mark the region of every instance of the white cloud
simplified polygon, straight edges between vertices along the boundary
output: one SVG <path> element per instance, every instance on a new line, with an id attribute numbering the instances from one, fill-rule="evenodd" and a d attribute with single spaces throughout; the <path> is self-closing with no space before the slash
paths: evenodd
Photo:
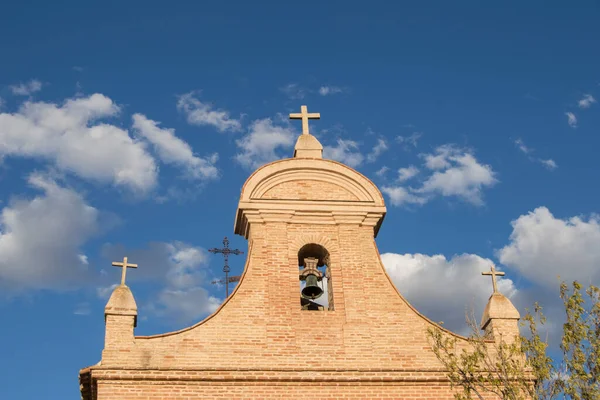
<path id="1" fill-rule="evenodd" d="M 449 158 L 455 151 L 455 147 L 452 145 L 443 145 L 436 148 L 435 153 L 431 154 L 425 154 L 421 155 L 425 160 L 425 165 L 428 169 L 433 170 L 440 170 L 445 169 L 450 167 L 451 165 Z"/>
<path id="2" fill-rule="evenodd" d="M 250 126 L 249 133 L 242 138 L 236 141 L 236 144 L 242 151 L 235 156 L 236 161 L 246 168 L 256 168 L 266 163 L 273 161 L 282 157 L 275 152 L 280 148 L 286 149 L 291 147 L 295 142 L 297 135 L 289 125 L 283 126 L 274 125 L 270 118 L 269 118 L 254 121 Z"/>
<path id="3" fill-rule="evenodd" d="M 28 96 L 32 94 L 41 90 L 43 84 L 38 80 L 34 79 L 26 83 L 22 83 L 15 85 L 10 86 L 10 89 L 14 95 Z"/>
<path id="4" fill-rule="evenodd" d="M 385 166 L 382 166 L 379 170 L 375 172 L 376 175 L 380 177 L 384 176 L 387 171 L 389 171 L 389 167 Z"/>
<path id="5" fill-rule="evenodd" d="M 280 87 L 279 90 L 284 93 L 287 97 L 293 100 L 303 99 L 306 95 L 307 94 L 307 90 L 296 83 L 289 83 L 284 86 Z"/>
<path id="6" fill-rule="evenodd" d="M 198 269 L 202 266 L 208 264 L 208 255 L 204 249 L 198 247 L 194 247 L 180 242 L 174 242 L 165 245 L 169 253 L 170 268 L 167 274 L 167 281 L 170 287 L 178 289 L 188 288 L 202 283 L 203 275 L 199 273 Z"/>
<path id="7" fill-rule="evenodd" d="M 595 98 L 592 95 L 588 94 L 584 94 L 582 99 L 578 101 L 578 106 L 581 108 L 585 109 L 589 108 L 593 104 L 597 102 Z"/>
<path id="8" fill-rule="evenodd" d="M 119 114 L 119 108 L 107 97 L 101 94 L 94 94 L 88 97 L 69 99 L 59 106 L 55 104 L 42 102 L 24 102 L 17 113 L 0 113 L 0 155 L 28 157 L 49 160 L 62 170 L 70 172 L 84 178 L 102 182 L 109 182 L 141 192 L 146 192 L 155 186 L 157 178 L 157 169 L 153 158 L 147 153 L 143 144 L 131 138 L 126 131 L 114 125 L 98 122 L 100 118 L 111 117 Z"/>
<path id="9" fill-rule="evenodd" d="M 85 315 L 89 315 L 91 311 L 89 302 L 81 302 L 77 304 L 75 309 L 73 313 L 76 315 L 80 315 L 84 316 Z"/>
<path id="10" fill-rule="evenodd" d="M 193 322 L 210 313 L 214 312 L 223 300 L 210 295 L 205 285 L 209 284 L 207 264 L 209 260 L 209 255 L 204 249 L 181 242 L 174 241 L 169 243 L 161 242 L 150 243 L 148 248 L 128 250 L 119 245 L 105 245 L 103 251 L 104 257 L 112 259 L 121 259 L 125 253 L 129 254 L 129 259 L 140 266 L 133 274 L 127 276 L 128 281 L 150 280 L 164 284 L 156 293 L 152 295 L 149 303 L 143 306 L 155 315 L 185 323 Z M 97 290 L 99 295 L 104 295 L 112 291 L 105 287 L 101 287 Z M 118 271 L 113 271 L 111 279 L 118 280 Z"/>
<path id="11" fill-rule="evenodd" d="M 191 287 L 193 288 L 179 289 L 167 288 L 160 292 L 152 310 L 159 316 L 179 321 L 183 323 L 187 323 L 200 321 L 202 317 L 212 313 L 220 306 L 223 300 L 210 295 L 208 291 L 201 287 Z"/>
<path id="12" fill-rule="evenodd" d="M 570 112 L 566 112 L 565 114 L 568 118 L 568 123 L 570 127 L 575 128 L 577 127 L 577 118 L 574 113 Z"/>
<path id="13" fill-rule="evenodd" d="M 5 100 L 0 97 L 0 110 L 4 107 L 5 103 Z"/>
<path id="14" fill-rule="evenodd" d="M 528 154 L 534 151 L 530 148 L 525 145 L 522 139 L 519 138 L 514 141 L 514 142 L 518 149 L 525 154 Z"/>
<path id="15" fill-rule="evenodd" d="M 220 132 L 230 131 L 234 132 L 242 130 L 242 126 L 240 121 L 231 117 L 227 111 L 221 110 L 214 110 L 212 104 L 204 103 L 194 97 L 194 91 L 186 94 L 179 96 L 177 106 L 178 110 L 184 114 L 189 124 L 200 126 L 213 126 Z"/>
<path id="16" fill-rule="evenodd" d="M 449 145 L 437 147 L 435 155 L 426 155 L 426 166 L 432 169 L 443 169 L 443 171 L 436 171 L 424 182 L 422 186 L 417 192 L 422 193 L 427 195 L 436 193 L 446 196 L 458 196 L 475 205 L 483 205 L 482 190 L 485 187 L 490 187 L 497 183 L 495 173 L 489 165 L 480 164 L 473 155 L 468 152 Z"/>
<path id="17" fill-rule="evenodd" d="M 108 300 L 110 296 L 116 287 L 119 286 L 119 283 L 115 283 L 107 286 L 101 286 L 96 289 L 96 293 L 99 298 L 104 300 Z"/>
<path id="18" fill-rule="evenodd" d="M 519 138 L 514 141 L 515 144 L 520 151 L 525 154 L 528 155 L 528 159 L 533 162 L 537 162 L 541 164 L 546 168 L 551 171 L 557 168 L 558 166 L 554 160 L 550 159 L 545 159 L 532 157 L 531 154 L 536 150 L 532 148 L 525 145 L 522 139 Z"/>
<path id="19" fill-rule="evenodd" d="M 401 186 L 392 187 L 390 186 L 383 186 L 381 189 L 383 193 L 387 194 L 390 199 L 391 204 L 395 206 L 399 206 L 407 204 L 417 204 L 421 205 L 426 203 L 429 200 L 426 198 L 415 194 L 409 189 L 407 189 Z"/>
<path id="20" fill-rule="evenodd" d="M 539 162 L 545 167 L 550 170 L 553 170 L 557 168 L 558 166 L 554 160 L 550 159 L 538 159 Z"/>
<path id="21" fill-rule="evenodd" d="M 559 314 L 562 307 L 557 295 L 558 277 L 568 282 L 577 280 L 586 286 L 600 281 L 600 223 L 600 216 L 557 218 L 545 207 L 540 207 L 529 213 L 520 216 L 512 222 L 512 232 L 507 245 L 496 252 L 499 261 L 504 265 L 507 276 L 498 278 L 499 291 L 509 297 L 520 311 L 532 305 L 534 301 L 541 302 L 550 320 L 545 329 L 550 335 L 550 343 L 560 343 L 559 335 L 564 316 Z M 464 309 L 475 305 L 475 315 L 478 321 L 483 308 L 492 290 L 489 277 L 482 277 L 480 273 L 489 269 L 493 261 L 471 254 L 456 255 L 449 259 L 441 255 L 405 254 L 384 253 L 380 257 L 393 282 L 404 296 L 420 311 L 435 321 L 443 320 L 448 328 L 466 333 L 464 322 Z M 511 276 L 523 277 L 533 284 L 527 284 L 517 289 Z"/>
<path id="22" fill-rule="evenodd" d="M 403 182 L 409 180 L 414 177 L 419 173 L 419 169 L 412 165 L 411 166 L 404 168 L 402 168 L 398 169 L 398 179 L 396 179 L 400 182 Z"/>
<path id="23" fill-rule="evenodd" d="M 558 274 L 568 281 L 577 279 L 583 282 L 599 282 L 600 276 L 600 217 L 594 214 L 586 220 L 578 216 L 565 219 L 555 218 L 546 207 L 540 207 L 525 215 L 522 215 L 511 223 L 513 228 L 510 238 L 510 243 L 497 252 L 498 259 L 505 265 L 517 270 L 530 281 L 549 286 L 556 286 Z"/>
<path id="24" fill-rule="evenodd" d="M 420 187 L 416 188 L 406 188 L 401 186 L 385 187 L 381 190 L 388 195 L 393 205 L 412 204 L 424 204 L 437 195 L 448 197 L 453 196 L 459 197 L 475 205 L 483 205 L 482 192 L 484 188 L 493 186 L 497 181 L 495 173 L 489 165 L 480 164 L 470 151 L 451 145 L 444 145 L 438 147 L 433 154 L 423 154 L 425 168 L 433 171 L 428 177 L 424 178 Z M 411 166 L 405 169 L 399 169 L 399 178 L 413 178 L 416 168 Z"/>
<path id="25" fill-rule="evenodd" d="M 0 214 L 0 287 L 7 286 L 2 290 L 43 289 L 62 289 L 71 288 L 80 283 L 88 276 L 87 263 L 81 259 L 81 247 L 102 229 L 99 210 L 89 206 L 79 194 L 67 188 L 61 187 L 53 179 L 34 173 L 28 179 L 30 186 L 44 193 L 29 200 L 22 199 L 13 201 L 10 205 L 3 208 Z"/>
<path id="26" fill-rule="evenodd" d="M 188 176 L 194 179 L 213 179 L 218 177 L 218 170 L 214 165 L 218 158 L 216 153 L 206 158 L 195 156 L 189 144 L 176 136 L 174 129 L 160 128 L 158 122 L 149 119 L 141 114 L 133 114 L 133 126 L 136 131 L 154 146 L 161 160 L 168 164 L 175 164 L 185 168 Z"/>
<path id="27" fill-rule="evenodd" d="M 376 145 L 372 148 L 371 152 L 367 155 L 367 161 L 370 162 L 374 162 L 378 159 L 381 154 L 387 150 L 388 150 L 388 146 L 385 140 L 381 138 L 379 138 Z"/>
<path id="28" fill-rule="evenodd" d="M 381 258 L 388 274 L 402 295 L 421 312 L 436 322 L 443 321 L 445 326 L 455 331 L 459 331 L 465 328 L 465 310 L 473 307 L 479 319 L 488 299 L 492 293 L 492 284 L 489 277 L 482 276 L 480 272 L 489 271 L 493 264 L 491 260 L 472 254 L 456 255 L 449 259 L 442 255 L 405 254 L 383 253 Z M 498 290 L 511 299 L 518 291 L 510 279 L 498 277 Z"/>
<path id="29" fill-rule="evenodd" d="M 420 132 L 413 132 L 411 135 L 407 136 L 402 136 L 400 135 L 396 137 L 396 141 L 400 144 L 409 144 L 413 146 L 413 147 L 417 147 L 418 143 L 418 140 L 424 135 Z M 412 125 L 409 126 L 412 127 Z"/>
<path id="30" fill-rule="evenodd" d="M 340 87 L 334 86 L 321 86 L 318 91 L 321 96 L 324 96 L 342 93 L 345 91 Z"/>
<path id="31" fill-rule="evenodd" d="M 358 150 L 358 143 L 352 140 L 337 139 L 337 146 L 324 146 L 323 153 L 324 158 L 335 160 L 354 168 L 362 164 L 364 157 Z"/>

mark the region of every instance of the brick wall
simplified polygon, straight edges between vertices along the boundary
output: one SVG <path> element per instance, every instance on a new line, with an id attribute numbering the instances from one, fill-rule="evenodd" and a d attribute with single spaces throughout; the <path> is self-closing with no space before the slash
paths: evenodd
<path id="1" fill-rule="evenodd" d="M 236 289 L 216 313 L 195 326 L 167 334 L 131 339 L 133 316 L 111 316 L 107 323 L 107 339 L 101 365 L 92 367 L 90 373 L 99 399 L 241 399 L 245 398 L 272 399 L 318 398 L 327 399 L 452 399 L 453 393 L 439 363 L 430 349 L 426 332 L 432 324 L 409 305 L 399 294 L 384 271 L 374 239 L 374 227 L 378 221 L 357 218 L 361 207 L 378 210 L 375 205 L 353 200 L 359 195 L 380 194 L 371 182 L 353 172 L 352 178 L 355 186 L 364 185 L 350 193 L 338 182 L 322 182 L 316 179 L 300 185 L 284 181 L 262 191 L 266 199 L 293 199 L 310 203 L 303 215 L 298 209 L 269 211 L 269 205 L 262 206 L 259 223 L 256 211 L 248 231 L 249 248 L 244 274 Z M 321 245 L 328 250 L 335 310 L 315 311 L 300 310 L 298 251 L 309 242 Z M 313 200 L 316 193 L 322 193 L 326 200 L 342 200 L 347 202 L 351 213 L 320 211 Z M 371 196 L 372 202 L 384 204 L 381 197 Z M 340 164 L 332 163 L 331 171 L 341 171 Z"/>
<path id="2" fill-rule="evenodd" d="M 131 385 L 107 382 L 100 385 L 98 390 L 99 398 L 135 400 L 164 400 L 177 398 L 186 400 L 209 399 L 344 399 L 367 400 L 371 399 L 386 400 L 409 399 L 436 400 L 454 400 L 453 391 L 446 386 L 438 383 L 425 383 L 405 385 L 382 383 L 347 384 L 331 383 L 327 384 L 310 382 L 296 383 L 278 383 L 237 385 L 229 383 L 220 384 L 201 382 L 197 382 L 193 384 L 153 383 L 145 382 L 141 384 Z M 483 397 L 487 399 L 497 399 L 497 397 Z"/>
<path id="3" fill-rule="evenodd" d="M 389 368 L 416 368 L 439 367 L 434 356 L 429 350 L 425 332 L 429 324 L 424 318 L 415 313 L 397 293 L 385 274 L 379 259 L 370 228 L 347 225 L 333 226 L 321 225 L 290 227 L 283 223 L 271 223 L 252 228 L 246 272 L 235 292 L 216 314 L 198 326 L 172 334 L 136 338 L 129 351 L 106 352 L 101 363 L 105 366 L 126 366 L 148 368 L 244 367 L 293 367 L 348 368 L 385 366 Z M 300 309 L 298 274 L 298 242 L 307 242 L 306 236 L 328 239 L 325 244 L 330 253 L 333 292 L 336 306 L 334 311 L 304 311 Z M 130 317 L 108 316 L 114 318 L 126 318 Z"/>

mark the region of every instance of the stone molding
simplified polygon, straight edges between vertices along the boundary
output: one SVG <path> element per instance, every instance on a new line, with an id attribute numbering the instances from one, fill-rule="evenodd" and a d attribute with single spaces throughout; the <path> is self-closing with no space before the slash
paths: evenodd
<path id="1" fill-rule="evenodd" d="M 382 194 L 376 186 L 365 176 L 345 165 L 332 160 L 322 159 L 283 159 L 265 165 L 256 170 L 246 181 L 242 188 L 240 200 L 245 201 L 257 199 L 269 189 L 280 183 L 291 180 L 308 180 L 315 179 L 331 183 L 345 188 L 356 195 L 361 201 L 373 203 L 378 206 L 385 206 Z"/>
<path id="2" fill-rule="evenodd" d="M 292 368 L 286 369 L 250 369 L 242 368 L 220 369 L 171 369 L 167 370 L 147 369 L 121 369 L 96 367 L 92 370 L 83 372 L 91 372 L 93 380 L 100 379 L 104 382 L 109 381 L 145 381 L 164 382 L 168 384 L 178 382 L 262 382 L 266 384 L 297 382 L 327 382 L 359 384 L 384 382 L 391 383 L 440 382 L 448 383 L 447 373 L 440 368 L 422 369 L 399 369 L 371 368 L 357 369 L 353 368 L 321 369 Z"/>
<path id="3" fill-rule="evenodd" d="M 381 192 L 369 179 L 356 171 L 340 163 L 331 160 L 317 159 L 285 159 L 270 163 L 256 170 L 247 180 L 243 186 L 236 216 L 234 228 L 235 233 L 248 238 L 250 227 L 252 223 L 281 222 L 300 224 L 354 224 L 374 227 L 374 237 L 376 235 L 386 212 L 386 208 Z M 291 192 L 288 198 L 272 199 L 262 197 L 271 189 L 283 183 L 297 181 L 311 181 L 328 183 L 347 191 L 350 197 L 358 200 L 308 200 L 300 198 L 297 193 Z"/>
<path id="4" fill-rule="evenodd" d="M 235 233 L 248 238 L 251 224 L 259 224 L 277 222 L 300 224 L 335 225 L 352 224 L 350 225 L 369 226 L 374 227 L 374 236 L 376 236 L 384 216 L 384 212 L 371 211 L 358 211 L 338 209 L 327 212 L 323 212 L 306 210 L 296 210 L 293 205 L 286 205 L 280 208 L 271 207 L 263 209 L 261 205 L 249 203 L 244 204 L 240 202 L 240 207 L 246 207 L 242 209 L 238 209 L 238 218 L 235 225 Z"/>

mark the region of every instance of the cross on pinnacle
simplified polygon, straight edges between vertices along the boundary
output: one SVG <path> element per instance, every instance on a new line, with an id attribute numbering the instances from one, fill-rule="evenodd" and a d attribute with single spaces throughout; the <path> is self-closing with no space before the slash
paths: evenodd
<path id="1" fill-rule="evenodd" d="M 308 113 L 306 105 L 301 105 L 301 113 L 290 113 L 289 115 L 290 119 L 302 119 L 302 134 L 309 134 L 309 130 L 308 119 L 320 119 L 320 113 Z"/>
<path id="2" fill-rule="evenodd" d="M 128 258 L 124 257 L 122 262 L 112 262 L 112 266 L 122 267 L 121 285 L 125 286 L 126 274 L 127 267 L 128 268 L 136 268 L 139 266 L 136 264 L 128 264 Z"/>
<path id="3" fill-rule="evenodd" d="M 229 249 L 229 241 L 226 236 L 223 240 L 224 248 L 212 248 L 208 250 L 210 252 L 214 254 L 218 254 L 219 253 L 223 255 L 224 259 L 224 263 L 223 272 L 225 273 L 225 277 L 224 282 L 226 286 L 226 298 L 229 294 L 228 288 L 228 284 L 233 281 L 228 276 L 230 269 L 228 263 L 228 258 L 230 254 L 237 255 L 243 254 L 243 251 L 236 249 Z"/>
<path id="4" fill-rule="evenodd" d="M 493 293 L 498 293 L 497 287 L 496 276 L 503 276 L 506 274 L 503 272 L 496 271 L 495 267 L 492 265 L 490 269 L 490 272 L 483 272 L 480 274 L 490 276 L 492 277 L 493 291 Z"/>

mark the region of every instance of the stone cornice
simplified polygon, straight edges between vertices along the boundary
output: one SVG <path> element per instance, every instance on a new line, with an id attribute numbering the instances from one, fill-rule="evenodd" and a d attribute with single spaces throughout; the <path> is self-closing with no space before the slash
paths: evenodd
<path id="1" fill-rule="evenodd" d="M 405 383 L 409 384 L 431 382 L 449 383 L 446 373 L 442 368 L 414 370 L 416 369 L 392 369 L 376 368 L 354 369 L 350 368 L 316 369 L 293 368 L 287 369 L 249 369 L 243 368 L 194 370 L 190 369 L 149 370 L 139 369 L 119 369 L 104 367 L 95 367 L 90 371 L 93 380 L 128 381 L 150 381 L 157 383 L 173 384 L 175 382 L 213 382 L 258 383 L 262 382 L 266 384 L 297 382 L 327 382 L 343 384 L 372 383 L 401 384 Z"/>
<path id="2" fill-rule="evenodd" d="M 386 211 L 385 207 L 375 206 L 349 207 L 345 207 L 332 204 L 330 208 L 322 205 L 315 206 L 313 210 L 304 203 L 302 209 L 297 209 L 294 204 L 288 204 L 277 202 L 280 204 L 269 204 L 268 207 L 261 207 L 261 204 L 251 203 L 244 204 L 240 203 L 240 207 L 237 212 L 237 217 L 235 225 L 235 233 L 248 238 L 250 225 L 253 224 L 261 224 L 271 222 L 279 222 L 299 224 L 335 225 L 350 224 L 364 226 L 370 226 L 374 228 L 374 236 L 376 236 Z"/>

